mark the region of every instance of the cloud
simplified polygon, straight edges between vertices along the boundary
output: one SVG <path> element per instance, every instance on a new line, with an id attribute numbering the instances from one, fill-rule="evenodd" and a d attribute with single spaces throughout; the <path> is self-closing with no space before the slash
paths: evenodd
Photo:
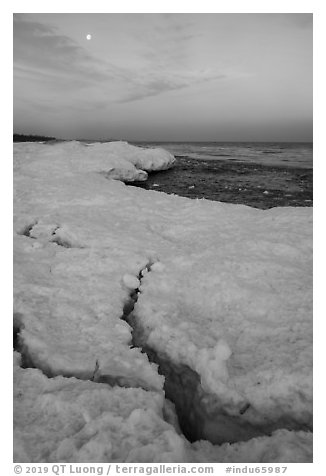
<path id="1" fill-rule="evenodd" d="M 13 44 L 14 54 L 14 67 L 18 77 L 27 76 L 31 79 L 38 80 L 44 80 L 50 83 L 58 81 L 67 83 L 68 85 L 74 83 L 74 87 L 82 87 L 90 83 L 121 77 L 121 71 L 110 64 L 99 60 L 91 56 L 81 47 L 68 37 L 58 33 L 54 27 L 26 19 L 26 15 L 14 14 L 14 40 Z"/>
<path id="2" fill-rule="evenodd" d="M 131 92 L 117 102 L 127 103 L 148 97 L 155 96 L 171 91 L 189 88 L 192 86 L 215 80 L 221 80 L 226 78 L 226 75 L 222 74 L 217 74 L 213 72 L 207 72 L 175 73 L 165 73 L 165 75 L 155 74 L 150 75 L 150 77 L 142 78 L 137 78 L 134 83 Z"/>
<path id="3" fill-rule="evenodd" d="M 108 61 L 91 56 L 86 50 L 52 26 L 44 23 L 37 22 L 30 14 L 14 14 L 14 65 L 15 93 L 18 98 L 28 94 L 37 103 L 47 103 L 54 108 L 58 103 L 73 105 L 75 101 L 82 110 L 84 104 L 89 108 L 92 102 L 96 103 L 105 102 L 125 103 L 163 94 L 170 91 L 185 89 L 197 84 L 222 78 L 226 76 L 215 71 L 196 71 L 189 69 L 186 63 L 189 52 L 189 41 L 198 34 L 192 30 L 192 23 L 181 15 L 165 16 L 150 15 L 151 19 L 146 28 L 141 28 L 142 35 L 138 36 L 139 47 L 139 61 L 133 61 L 133 68 L 128 63 L 128 58 L 118 66 Z"/>
<path id="4" fill-rule="evenodd" d="M 190 65 L 193 59 L 192 41 L 202 35 L 194 27 L 194 23 L 189 15 L 177 14 L 162 14 L 158 15 L 148 14 L 146 28 L 142 28 L 133 32 L 133 35 L 140 45 L 139 54 L 141 61 L 145 60 L 145 66 L 142 71 L 134 71 L 127 92 L 118 102 L 124 103 L 143 99 L 147 97 L 158 96 L 170 91 L 185 89 L 204 82 L 223 79 L 227 76 L 217 71 L 194 71 Z"/>
<path id="5" fill-rule="evenodd" d="M 194 39 L 203 35 L 195 29 L 195 24 L 189 20 L 189 16 L 180 14 L 164 14 L 156 15 L 150 14 L 145 18 L 148 18 L 146 25 L 142 24 L 142 28 L 133 32 L 136 39 L 142 46 L 142 51 L 141 55 L 147 60 L 151 61 L 153 65 L 162 64 L 171 66 L 179 64 L 187 64 L 191 60 L 193 55 L 191 46 Z"/>

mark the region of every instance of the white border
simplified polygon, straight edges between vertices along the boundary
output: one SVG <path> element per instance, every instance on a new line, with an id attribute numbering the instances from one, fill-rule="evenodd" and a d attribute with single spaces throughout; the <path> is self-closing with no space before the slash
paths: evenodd
<path id="1" fill-rule="evenodd" d="M 3 417 L 0 467 L 4 474 L 13 474 L 12 457 L 12 415 L 9 410 L 12 406 L 12 383 L 11 344 L 12 328 L 11 324 L 12 308 L 12 235 L 9 230 L 12 230 L 12 134 L 13 130 L 12 99 L 13 94 L 12 81 L 12 13 L 17 12 L 33 13 L 43 12 L 126 13 L 292 13 L 314 13 L 314 193 L 314 259 L 315 272 L 314 276 L 315 350 L 315 420 L 317 432 L 315 437 L 314 464 L 290 465 L 287 474 L 300 475 L 314 474 L 319 475 L 326 474 L 326 466 L 324 462 L 325 403 L 324 364 L 325 317 L 323 296 L 325 289 L 324 269 L 325 261 L 325 239 L 324 232 L 325 212 L 323 208 L 323 196 L 325 176 L 325 161 L 324 90 L 326 86 L 324 71 L 326 41 L 324 32 L 326 28 L 325 7 L 322 1 L 290 0 L 258 1 L 205 1 L 189 2 L 173 0 L 153 1 L 132 0 L 126 1 L 81 0 L 31 1 L 21 0 L 3 3 L 1 7 L 1 74 L 2 95 L 1 122 L 2 140 L 6 143 L 1 155 L 1 211 L 3 217 L 1 234 L 1 288 L 4 304 L 2 308 L 2 319 L 5 323 L 0 347 L 3 366 L 2 371 L 2 390 L 5 394 L 2 403 Z"/>

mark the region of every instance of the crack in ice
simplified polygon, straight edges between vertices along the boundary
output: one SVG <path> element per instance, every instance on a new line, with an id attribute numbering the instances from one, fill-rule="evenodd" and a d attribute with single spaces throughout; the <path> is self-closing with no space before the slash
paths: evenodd
<path id="1" fill-rule="evenodd" d="M 122 318 L 132 327 L 132 346 L 140 348 L 142 352 L 146 354 L 150 362 L 156 363 L 158 367 L 158 372 L 165 377 L 164 388 L 166 399 L 174 404 L 180 428 L 185 437 L 191 442 L 202 440 L 207 440 L 214 444 L 231 443 L 245 441 L 260 436 L 271 435 L 273 431 L 280 429 L 311 431 L 312 427 L 307 427 L 284 415 L 274 422 L 263 424 L 252 423 L 243 416 L 253 408 L 248 401 L 239 409 L 238 414 L 230 415 L 224 408 L 217 395 L 206 393 L 202 388 L 200 375 L 187 365 L 174 363 L 166 354 L 162 355 L 146 343 L 145 331 L 140 324 L 134 309 L 139 297 L 142 278 L 150 271 L 154 263 L 148 263 L 138 276 L 139 286 L 130 293 L 130 299 L 125 305 Z"/>
<path id="2" fill-rule="evenodd" d="M 164 418 L 169 422 L 191 442 L 202 440 L 207 440 L 214 444 L 231 443 L 241 441 L 245 441 L 258 436 L 270 435 L 275 430 L 285 428 L 291 430 L 301 430 L 310 431 L 312 428 L 306 428 L 292 420 L 285 415 L 275 422 L 264 425 L 253 424 L 243 417 L 251 408 L 250 402 L 245 403 L 239 410 L 239 415 L 229 415 L 215 394 L 206 394 L 201 385 L 200 375 L 187 365 L 174 363 L 168 356 L 159 352 L 147 345 L 145 333 L 134 311 L 136 304 L 141 293 L 141 285 L 143 277 L 150 272 L 156 261 L 150 261 L 139 272 L 138 277 L 126 275 L 125 278 L 128 284 L 138 283 L 136 288 L 129 287 L 129 297 L 124 304 L 123 313 L 120 318 L 132 328 L 131 335 L 130 348 L 137 348 L 148 357 L 149 362 L 158 364 L 158 373 L 164 377 L 165 404 L 163 410 Z M 131 380 L 123 376 L 101 375 L 99 358 L 95 361 L 93 374 L 85 377 L 68 372 L 57 374 L 35 363 L 26 346 L 20 337 L 20 333 L 23 327 L 21 313 L 14 313 L 14 349 L 21 353 L 22 357 L 21 364 L 22 368 L 37 368 L 45 375 L 50 378 L 60 375 L 67 378 L 72 377 L 82 380 L 87 380 L 97 383 L 104 383 L 114 386 L 134 388 L 140 387 L 146 390 L 138 380 Z"/>

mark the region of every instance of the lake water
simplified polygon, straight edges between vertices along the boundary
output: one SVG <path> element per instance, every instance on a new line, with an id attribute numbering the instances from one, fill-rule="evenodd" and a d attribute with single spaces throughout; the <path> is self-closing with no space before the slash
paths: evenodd
<path id="1" fill-rule="evenodd" d="M 161 147 L 171 152 L 177 159 L 173 169 L 150 174 L 146 182 L 134 184 L 145 189 L 151 189 L 179 195 L 191 198 L 202 198 L 230 203 L 244 204 L 257 208 L 265 209 L 280 206 L 313 206 L 313 150 L 312 143 L 163 143 L 158 142 L 152 143 L 133 143 L 143 147 Z"/>

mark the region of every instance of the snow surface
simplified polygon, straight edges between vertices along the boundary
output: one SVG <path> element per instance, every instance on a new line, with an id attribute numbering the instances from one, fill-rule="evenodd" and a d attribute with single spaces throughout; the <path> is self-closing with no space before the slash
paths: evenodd
<path id="1" fill-rule="evenodd" d="M 247 443 L 229 444 L 216 447 L 207 442 L 198 442 L 192 445 L 187 440 L 177 433 L 172 425 L 163 420 L 163 394 L 134 388 L 124 388 L 70 378 L 59 377 L 49 379 L 36 369 L 21 369 L 20 358 L 15 352 L 14 360 L 14 461 L 27 463 L 62 462 L 84 463 L 95 462 L 157 463 L 162 462 L 255 462 L 305 462 L 311 460 L 311 451 L 312 437 L 310 433 L 282 430 L 275 432 L 272 436 L 254 439 Z"/>
<path id="2" fill-rule="evenodd" d="M 14 144 L 14 326 L 20 330 L 19 346 L 25 366 L 34 366 L 40 370 L 16 368 L 15 401 L 15 461 L 84 461 L 175 462 L 179 461 L 288 462 L 311 461 L 312 387 L 312 208 L 280 208 L 263 211 L 244 206 L 190 199 L 129 187 L 120 181 L 144 180 L 150 170 L 160 170 L 173 165 L 174 157 L 161 149 L 140 149 L 125 143 L 85 145 L 74 142 L 52 145 Z M 131 327 L 122 318 L 131 292 L 141 286 L 134 313 L 143 344 L 177 368 L 188 367 L 199 378 L 204 410 L 204 434 L 219 439 L 226 427 L 218 415 L 239 420 L 241 429 L 248 425 L 273 435 L 220 446 L 205 442 L 188 443 L 175 427 L 163 419 L 163 378 L 141 350 L 132 346 Z"/>

